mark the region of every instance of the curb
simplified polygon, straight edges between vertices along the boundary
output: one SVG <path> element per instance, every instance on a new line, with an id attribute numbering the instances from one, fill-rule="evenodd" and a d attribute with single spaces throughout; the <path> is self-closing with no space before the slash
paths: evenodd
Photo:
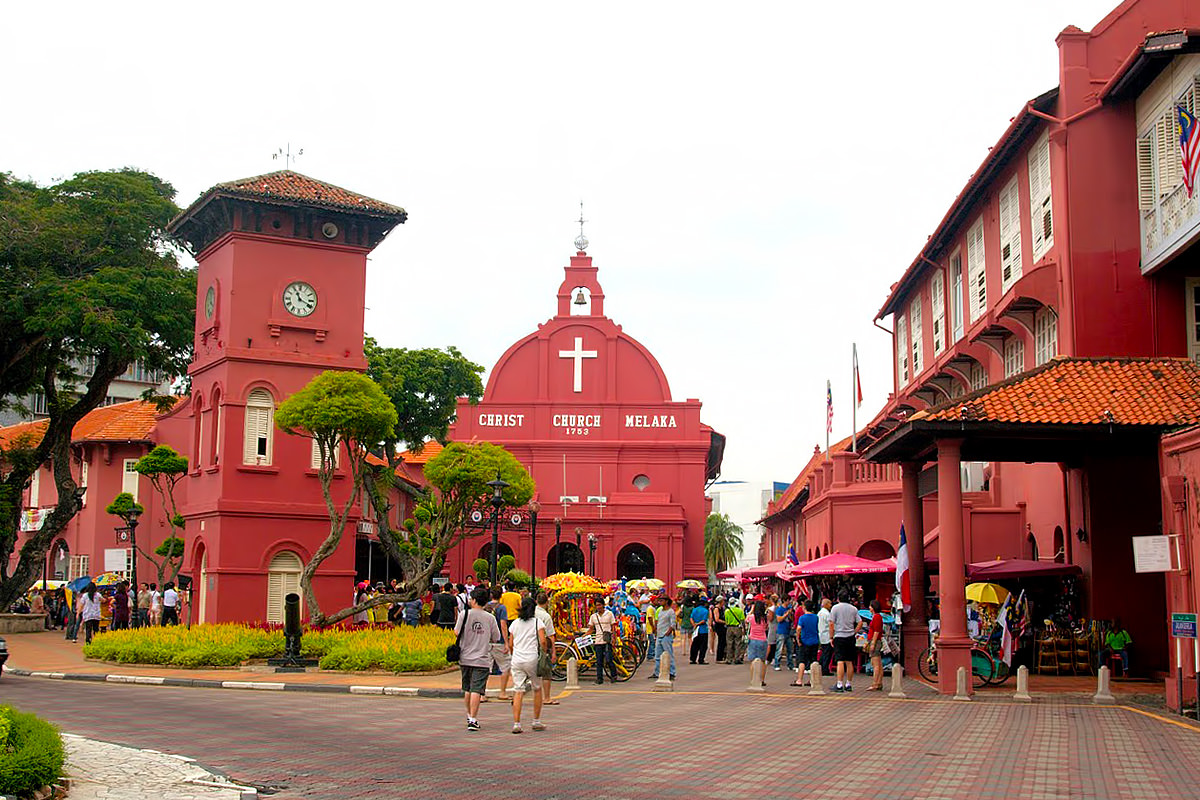
<path id="1" fill-rule="evenodd" d="M 136 676 L 113 674 L 68 673 L 28 670 L 4 666 L 3 673 L 16 676 L 55 680 L 193 688 L 263 691 L 274 691 L 407 697 L 436 698 L 441 699 L 460 698 L 464 695 L 460 689 L 387 686 L 366 686 L 335 684 L 287 683 L 283 682 L 231 680 L 224 681 L 156 676 Z"/>

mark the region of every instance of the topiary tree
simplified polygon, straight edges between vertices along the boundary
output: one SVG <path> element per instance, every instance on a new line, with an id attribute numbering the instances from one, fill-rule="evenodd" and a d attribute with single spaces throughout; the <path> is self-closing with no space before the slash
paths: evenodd
<path id="1" fill-rule="evenodd" d="M 160 498 L 166 511 L 170 534 L 153 552 L 159 559 L 154 558 L 139 547 L 138 552 L 155 565 L 157 572 L 157 582 L 160 587 L 167 581 L 174 582 L 181 568 L 185 549 L 182 535 L 186 522 L 179 512 L 175 496 L 176 485 L 187 475 L 188 459 L 167 445 L 159 445 L 137 461 L 134 467 L 135 471 L 148 478 L 152 486 Z"/>
<path id="2" fill-rule="evenodd" d="M 330 520 L 330 532 L 301 572 L 300 581 L 312 624 L 317 627 L 329 625 L 379 603 L 362 604 L 346 608 L 327 616 L 322 611 L 312 585 L 313 576 L 325 560 L 335 552 L 341 540 L 348 517 L 359 502 L 367 472 L 367 458 L 370 448 L 377 446 L 395 427 L 397 416 L 391 401 L 371 378 L 359 373 L 342 371 L 325 371 L 281 404 L 275 416 L 276 425 L 286 433 L 312 438 L 318 446 L 320 463 L 317 473 Z M 331 488 L 334 476 L 340 467 L 348 470 L 351 478 L 349 496 L 340 507 L 333 500 Z"/>
<path id="3" fill-rule="evenodd" d="M 510 582 L 519 587 L 531 586 L 532 581 L 531 576 L 527 571 L 514 567 L 505 574 L 505 580 Z"/>
<path id="4" fill-rule="evenodd" d="M 505 580 L 509 573 L 515 568 L 516 564 L 515 558 L 511 555 L 501 555 L 497 560 L 497 580 L 501 582 Z"/>
<path id="5" fill-rule="evenodd" d="M 490 565 L 487 559 L 479 558 L 472 563 L 472 569 L 477 579 L 481 581 L 485 579 L 489 576 L 490 569 Z"/>

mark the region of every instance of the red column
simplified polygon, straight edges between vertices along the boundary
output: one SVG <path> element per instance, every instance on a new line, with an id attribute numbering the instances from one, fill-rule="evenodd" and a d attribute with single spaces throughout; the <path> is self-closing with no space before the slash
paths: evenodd
<path id="1" fill-rule="evenodd" d="M 966 633 L 965 569 L 961 480 L 961 440 L 938 440 L 939 571 L 940 633 L 938 641 L 939 691 L 944 694 L 955 694 L 957 668 L 965 667 L 970 671 L 970 640 Z M 972 684 L 968 679 L 968 692 Z"/>
<path id="2" fill-rule="evenodd" d="M 915 462 L 906 462 L 901 465 L 902 473 L 902 519 L 906 533 L 911 591 L 911 608 L 904 616 L 902 631 L 905 670 L 910 674 L 917 674 L 919 656 L 928 645 L 928 627 L 925 597 L 925 577 L 923 532 L 924 526 L 922 502 L 918 494 L 918 476 L 922 466 Z"/>

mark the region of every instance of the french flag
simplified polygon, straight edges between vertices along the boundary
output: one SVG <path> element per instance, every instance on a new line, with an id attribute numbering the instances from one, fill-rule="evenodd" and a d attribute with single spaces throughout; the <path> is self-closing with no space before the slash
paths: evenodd
<path id="1" fill-rule="evenodd" d="M 897 589 L 900 595 L 904 612 L 909 612 L 911 605 L 911 587 L 909 577 L 909 560 L 905 530 L 902 522 L 900 530 L 900 538 L 896 558 L 897 564 L 895 572 Z"/>

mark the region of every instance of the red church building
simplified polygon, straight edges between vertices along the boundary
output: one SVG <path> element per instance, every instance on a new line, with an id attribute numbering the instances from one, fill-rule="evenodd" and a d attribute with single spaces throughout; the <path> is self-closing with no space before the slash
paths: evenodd
<path id="1" fill-rule="evenodd" d="M 503 445 L 528 467 L 538 489 L 532 505 L 538 512 L 537 538 L 522 514 L 501 528 L 499 553 L 513 554 L 519 566 L 538 576 L 564 569 L 587 570 L 602 579 L 656 576 L 672 585 L 682 577 L 704 578 L 703 531 L 710 504 L 704 489 L 719 474 L 725 438 L 700 421 L 700 400 L 673 401 L 665 372 L 649 350 L 604 314 L 605 295 L 582 236 L 557 292 L 555 315 L 509 348 L 492 368 L 482 401 L 474 406 L 462 399 L 450 437 L 457 441 L 488 441 Z M 473 561 L 490 553 L 490 539 L 469 539 L 448 554 L 447 566 L 454 578 L 470 573 Z"/>

